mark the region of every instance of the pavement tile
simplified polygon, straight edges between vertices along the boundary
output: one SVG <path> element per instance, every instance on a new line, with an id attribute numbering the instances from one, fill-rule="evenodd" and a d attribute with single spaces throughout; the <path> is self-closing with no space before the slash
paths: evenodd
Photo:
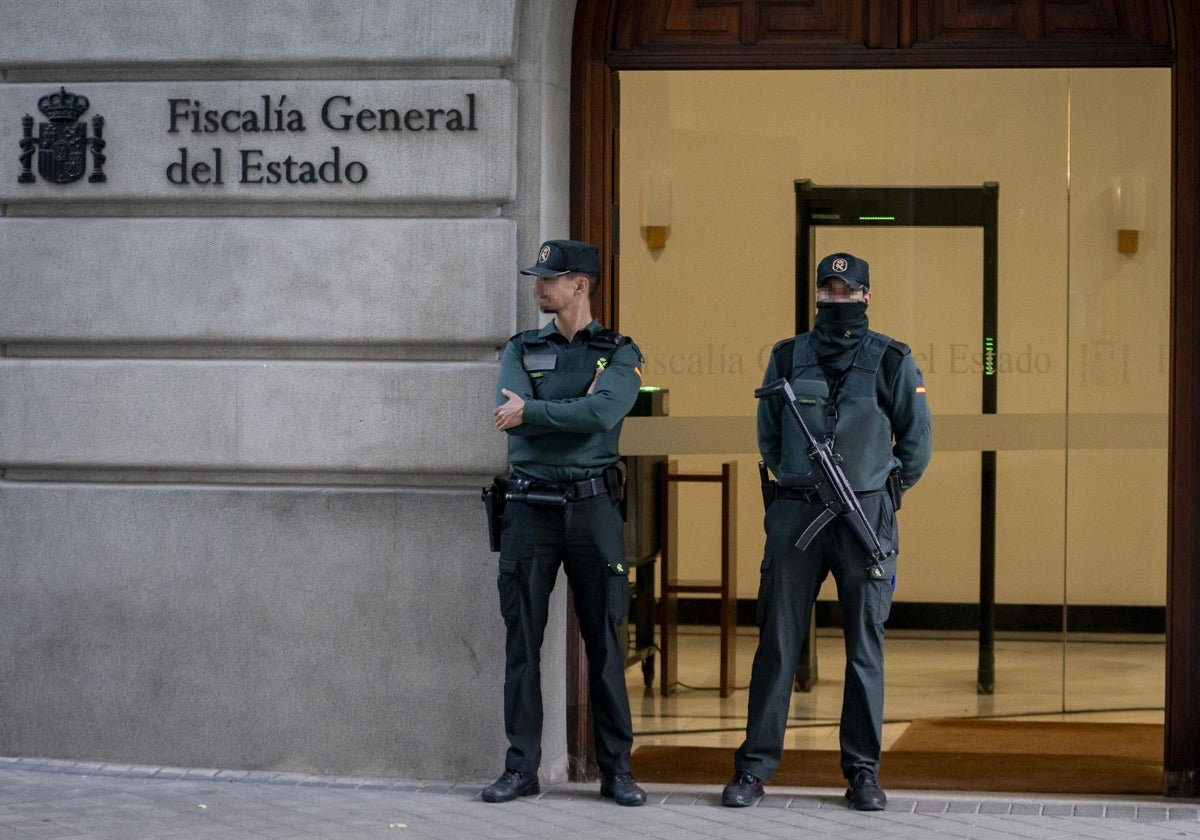
<path id="1" fill-rule="evenodd" d="M 929 800 L 918 800 L 914 808 L 914 812 L 919 813 L 945 813 L 949 806 L 949 802 L 945 801 Z"/>
<path id="2" fill-rule="evenodd" d="M 788 808 L 793 797 L 782 795 L 766 795 L 758 802 L 757 807 L 764 808 Z"/>
<path id="3" fill-rule="evenodd" d="M 1073 816 L 1074 806 L 1070 804 L 1058 803 L 1048 803 L 1042 807 L 1041 814 L 1044 816 Z"/>
<path id="4" fill-rule="evenodd" d="M 134 778 L 151 778 L 167 768 L 142 765 L 131 765 L 123 775 Z M 182 775 L 182 771 L 178 772 Z"/>
<path id="5" fill-rule="evenodd" d="M 972 814 L 977 812 L 979 808 L 979 803 L 967 801 L 953 801 L 948 804 L 946 812 L 957 814 Z"/>
<path id="6" fill-rule="evenodd" d="M 1011 805 L 1010 814 L 1015 815 L 1040 815 L 1042 811 L 1042 806 L 1036 803 L 1018 802 Z"/>
<path id="7" fill-rule="evenodd" d="M 112 776 L 121 776 L 126 774 L 132 769 L 133 765 L 129 764 L 123 764 L 105 763 L 97 770 L 94 775 Z"/>
<path id="8" fill-rule="evenodd" d="M 182 771 L 181 778 L 190 780 L 205 779 L 203 780 L 213 779 L 222 770 L 214 768 L 190 768 Z"/>

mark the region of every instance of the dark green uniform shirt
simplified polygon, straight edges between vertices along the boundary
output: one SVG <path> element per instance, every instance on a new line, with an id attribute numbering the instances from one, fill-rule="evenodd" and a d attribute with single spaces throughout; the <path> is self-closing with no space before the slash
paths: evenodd
<path id="1" fill-rule="evenodd" d="M 498 406 L 507 402 L 500 389 L 507 389 L 525 400 L 522 425 L 508 429 L 510 467 L 528 478 L 555 483 L 574 481 L 599 475 L 619 458 L 618 444 L 622 421 L 634 405 L 641 382 L 642 355 L 633 341 L 603 329 L 595 319 L 570 340 L 557 331 L 555 320 L 539 330 L 528 330 L 511 338 L 502 352 L 495 399 Z"/>

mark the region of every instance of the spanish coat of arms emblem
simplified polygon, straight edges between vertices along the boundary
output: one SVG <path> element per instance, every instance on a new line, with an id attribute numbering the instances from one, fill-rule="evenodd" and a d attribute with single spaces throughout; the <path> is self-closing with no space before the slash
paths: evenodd
<path id="1" fill-rule="evenodd" d="M 21 183 L 33 183 L 36 179 L 32 171 L 32 157 L 37 153 L 37 172 L 47 181 L 58 184 L 67 184 L 78 180 L 85 174 L 87 167 L 87 152 L 91 153 L 94 168 L 87 181 L 95 183 L 107 181 L 102 167 L 107 157 L 101 153 L 106 144 L 103 138 L 104 118 L 97 114 L 91 118 L 92 136 L 88 137 L 88 123 L 79 120 L 91 105 L 85 96 L 66 91 L 65 87 L 60 87 L 60 91 L 46 95 L 38 101 L 38 108 L 50 121 L 39 123 L 37 136 L 33 136 L 34 118 L 26 113 L 22 120 L 23 133 L 20 143 L 21 171 L 17 181 Z"/>

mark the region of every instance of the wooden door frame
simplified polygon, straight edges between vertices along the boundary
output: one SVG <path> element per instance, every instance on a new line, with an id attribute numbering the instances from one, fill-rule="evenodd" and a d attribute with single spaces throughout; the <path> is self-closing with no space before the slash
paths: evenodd
<path id="1" fill-rule="evenodd" d="M 756 35 L 772 5 L 759 0 L 577 0 L 574 30 L 571 108 L 571 236 L 600 244 L 606 271 L 598 312 L 617 329 L 619 287 L 615 243 L 618 151 L 614 120 L 614 72 L 623 69 L 857 69 L 1145 66 L 1172 67 L 1172 195 L 1171 360 L 1169 396 L 1166 676 L 1163 793 L 1168 796 L 1200 797 L 1200 469 L 1200 251 L 1200 5 L 1188 0 L 1117 0 L 1111 25 L 1120 32 L 1097 32 L 1092 39 L 1061 37 L 1047 23 L 1065 5 L 1027 0 L 1011 4 L 1012 24 L 1006 38 L 954 37 L 941 4 L 909 0 L 846 0 L 825 6 L 834 10 L 837 26 L 857 37 L 831 46 L 828 31 L 808 36 Z M 568 730 L 571 779 L 593 778 L 595 767 L 589 735 L 585 659 L 576 628 L 568 630 Z M 733 38 L 666 30 L 667 11 L 684 8 L 673 20 L 703 15 L 706 25 L 727 13 Z"/>

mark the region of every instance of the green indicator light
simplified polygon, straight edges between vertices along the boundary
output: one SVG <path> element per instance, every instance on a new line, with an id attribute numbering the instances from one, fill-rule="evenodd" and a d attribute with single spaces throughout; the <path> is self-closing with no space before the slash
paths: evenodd
<path id="1" fill-rule="evenodd" d="M 994 337 L 985 337 L 984 342 L 984 375 L 993 377 L 996 373 L 996 351 L 995 347 L 996 343 Z"/>
<path id="2" fill-rule="evenodd" d="M 643 386 L 639 388 L 639 391 L 644 392 L 658 392 L 662 390 L 660 386 Z"/>
<path id="3" fill-rule="evenodd" d="M 859 221 L 895 221 L 895 216 L 858 216 Z"/>

